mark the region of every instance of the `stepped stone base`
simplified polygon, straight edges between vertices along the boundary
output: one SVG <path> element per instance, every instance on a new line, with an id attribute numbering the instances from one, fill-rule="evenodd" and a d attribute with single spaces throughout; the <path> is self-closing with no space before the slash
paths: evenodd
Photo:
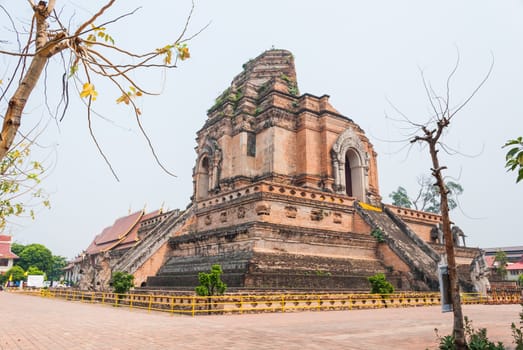
<path id="1" fill-rule="evenodd" d="M 208 271 L 213 264 L 220 264 L 224 272 L 222 279 L 231 288 L 266 289 L 351 290 L 368 291 L 370 287 L 367 277 L 379 272 L 385 273 L 398 290 L 428 290 L 427 286 L 416 281 L 410 273 L 393 272 L 376 258 L 377 242 L 372 236 L 343 232 L 333 232 L 325 230 L 315 230 L 262 223 L 252 223 L 222 230 L 216 230 L 170 238 L 170 245 L 173 249 L 171 256 L 156 276 L 148 277 L 147 288 L 191 288 L 198 285 L 198 271 Z"/>

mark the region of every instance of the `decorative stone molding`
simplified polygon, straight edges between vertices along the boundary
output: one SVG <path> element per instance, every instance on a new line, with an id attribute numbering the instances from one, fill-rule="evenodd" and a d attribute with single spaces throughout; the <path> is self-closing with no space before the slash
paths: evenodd
<path id="1" fill-rule="evenodd" d="M 224 211 L 220 213 L 220 222 L 227 222 L 227 213 L 228 212 Z"/>
<path id="2" fill-rule="evenodd" d="M 286 217 L 291 218 L 296 218 L 297 214 L 297 208 L 294 206 L 287 206 L 283 209 L 285 209 L 285 213 Z"/>
<path id="3" fill-rule="evenodd" d="M 333 215 L 333 222 L 337 224 L 341 224 L 342 222 L 342 214 L 338 212 L 335 212 Z"/>
<path id="4" fill-rule="evenodd" d="M 246 214 L 246 210 L 245 207 L 241 206 L 240 206 L 237 211 L 237 217 L 240 219 L 244 218 Z"/>
<path id="5" fill-rule="evenodd" d="M 311 212 L 311 220 L 314 221 L 319 221 L 323 220 L 324 216 L 326 216 L 324 211 L 321 209 L 312 209 Z"/>
<path id="6" fill-rule="evenodd" d="M 470 272 L 471 274 L 471 280 L 474 287 L 477 292 L 481 293 L 482 296 L 486 296 L 491 287 L 489 280 L 490 271 L 487 264 L 484 251 L 480 251 L 480 253 L 472 260 Z"/>
<path id="7" fill-rule="evenodd" d="M 207 225 L 211 225 L 212 223 L 212 219 L 210 215 L 206 215 L 208 216 L 205 216 L 204 221 L 205 224 Z"/>
<path id="8" fill-rule="evenodd" d="M 266 203 L 261 203 L 256 206 L 255 210 L 258 216 L 259 215 L 270 215 L 271 207 Z"/>
<path id="9" fill-rule="evenodd" d="M 452 235 L 455 246 L 461 246 L 466 247 L 466 242 L 465 240 L 466 236 L 464 233 L 458 226 L 454 225 L 451 230 Z M 460 237 L 462 240 L 462 245 L 460 242 Z"/>
<path id="10" fill-rule="evenodd" d="M 430 234 L 430 238 L 432 243 L 444 244 L 443 232 L 439 226 L 440 225 L 434 225 L 431 229 Z"/>

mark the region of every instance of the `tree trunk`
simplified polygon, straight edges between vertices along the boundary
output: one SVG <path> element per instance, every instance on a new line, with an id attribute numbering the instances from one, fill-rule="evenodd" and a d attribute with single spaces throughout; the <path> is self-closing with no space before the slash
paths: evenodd
<path id="1" fill-rule="evenodd" d="M 464 331 L 464 323 L 461 305 L 459 288 L 453 238 L 451 230 L 449 212 L 447 191 L 441 171 L 445 168 L 439 165 L 439 160 L 437 156 L 438 149 L 436 149 L 437 139 L 429 143 L 430 152 L 433 165 L 433 176 L 436 178 L 441 198 L 440 204 L 444 237 L 445 241 L 445 247 L 447 258 L 448 269 L 452 303 L 454 316 L 453 333 L 457 350 L 467 350 L 466 341 Z"/>
<path id="2" fill-rule="evenodd" d="M 48 58 L 38 55 L 33 58 L 29 67 L 22 81 L 9 102 L 0 136 L 0 159 L 3 159 L 8 152 L 14 140 L 21 122 L 22 114 L 28 98 L 35 86 L 43 70 Z"/>
<path id="3" fill-rule="evenodd" d="M 2 128 L 0 135 L 0 160 L 4 158 L 12 145 L 18 131 L 21 121 L 22 114 L 28 99 L 38 80 L 49 58 L 62 50 L 66 47 L 65 42 L 61 40 L 65 37 L 65 33 L 60 33 L 51 41 L 49 42 L 47 18 L 49 15 L 49 9 L 45 6 L 45 2 L 41 2 L 34 8 L 36 23 L 35 53 L 27 70 L 24 75 L 22 80 L 12 97 L 9 101 Z"/>

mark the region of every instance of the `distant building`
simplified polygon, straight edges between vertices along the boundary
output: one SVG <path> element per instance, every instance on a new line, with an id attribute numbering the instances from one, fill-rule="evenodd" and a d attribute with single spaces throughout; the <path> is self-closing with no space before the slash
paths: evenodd
<path id="1" fill-rule="evenodd" d="M 523 275 L 523 246 L 514 246 L 510 247 L 506 247 L 488 248 L 484 249 L 486 258 L 487 264 L 490 269 L 496 269 L 498 266 L 498 262 L 495 261 L 496 253 L 500 251 L 505 252 L 507 259 L 508 263 L 506 267 L 507 273 L 505 279 L 508 281 L 517 281 L 520 275 Z"/>
<path id="2" fill-rule="evenodd" d="M 17 255 L 11 252 L 11 246 L 12 240 L 11 236 L 5 235 L 0 235 L 0 274 L 4 274 L 7 271 L 13 266 L 14 260 L 19 258 Z"/>
<path id="3" fill-rule="evenodd" d="M 92 242 L 86 249 L 64 268 L 65 279 L 78 285 L 81 289 L 98 290 L 106 290 L 109 286 L 112 272 L 114 264 L 128 251 L 132 248 L 146 236 L 151 228 L 162 221 L 170 213 L 165 213 L 160 209 L 147 214 L 143 211 L 139 211 L 117 219 L 112 225 L 105 228 L 100 234 L 96 235 Z"/>
<path id="4" fill-rule="evenodd" d="M 502 251 L 506 253 L 508 262 L 517 262 L 523 259 L 523 246 L 513 246 L 511 247 L 504 247 L 490 248 L 486 248 L 484 249 L 486 258 L 487 257 L 492 256 L 494 257 L 498 251 Z"/>
<path id="5" fill-rule="evenodd" d="M 522 261 L 514 263 L 510 263 L 507 267 L 508 274 L 507 275 L 507 279 L 510 280 L 518 280 L 520 275 L 523 275 L 523 261 Z"/>

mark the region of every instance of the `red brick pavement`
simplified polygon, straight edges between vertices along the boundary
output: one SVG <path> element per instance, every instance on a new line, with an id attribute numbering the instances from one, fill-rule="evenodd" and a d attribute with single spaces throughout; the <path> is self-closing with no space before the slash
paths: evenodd
<path id="1" fill-rule="evenodd" d="M 414 349 L 419 350 L 436 349 L 435 326 L 444 334 L 449 333 L 452 320 L 452 314 L 442 314 L 439 307 L 426 307 L 364 310 L 235 315 L 220 315 L 192 317 L 139 310 L 37 297 L 5 292 L 0 292 L 0 350 L 19 349 L 23 350 L 40 349 L 148 349 L 306 349 Z M 513 348 L 509 323 L 519 320 L 518 315 L 521 309 L 520 305 L 466 305 L 463 312 L 472 319 L 476 328 L 487 327 L 490 340 L 502 341 Z"/>

